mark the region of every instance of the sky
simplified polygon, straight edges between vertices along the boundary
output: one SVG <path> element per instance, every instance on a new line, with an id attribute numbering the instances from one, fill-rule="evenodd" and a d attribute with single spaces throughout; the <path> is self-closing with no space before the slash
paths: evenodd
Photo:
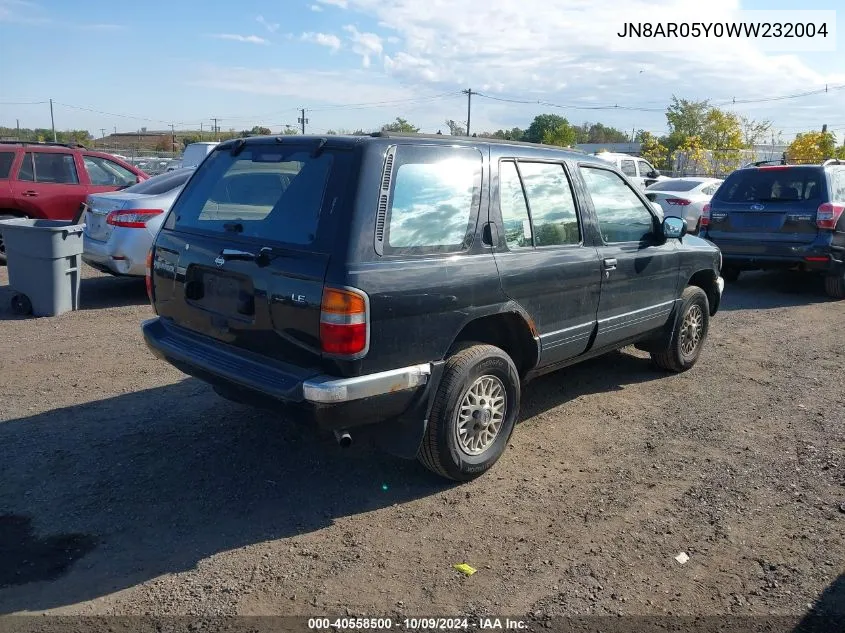
<path id="1" fill-rule="evenodd" d="M 743 116 L 771 120 L 787 141 L 797 132 L 827 125 L 845 141 L 845 40 L 832 52 L 765 51 L 751 43 L 724 39 L 706 46 L 685 39 L 682 50 L 660 52 L 644 40 L 640 50 L 620 50 L 617 36 L 625 21 L 641 21 L 671 15 L 693 22 L 735 18 L 737 10 L 792 9 L 799 3 L 778 0 L 509 0 L 242 0 L 236 3 L 90 0 L 0 0 L 0 126 L 49 127 L 52 98 L 57 129 L 87 129 L 93 133 L 147 129 L 209 129 L 215 116 L 223 130 L 265 126 L 276 132 L 286 125 L 298 126 L 299 108 L 305 108 L 309 132 L 377 128 L 399 116 L 429 132 L 446 131 L 445 120 L 466 121 L 468 87 L 481 94 L 472 96 L 472 132 L 527 126 L 538 113 L 549 112 L 565 116 L 571 123 L 600 122 L 625 130 L 642 129 L 660 134 L 666 131 L 665 108 L 671 97 L 709 99 Z M 802 9 L 835 10 L 842 0 L 806 0 Z M 825 89 L 829 91 L 797 98 L 771 99 Z M 845 4 L 836 16 L 838 28 L 845 22 Z"/>

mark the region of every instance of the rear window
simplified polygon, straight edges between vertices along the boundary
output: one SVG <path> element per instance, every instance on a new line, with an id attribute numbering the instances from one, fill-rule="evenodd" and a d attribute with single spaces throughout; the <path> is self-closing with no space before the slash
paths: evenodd
<path id="1" fill-rule="evenodd" d="M 122 190 L 124 192 L 139 194 L 154 195 L 158 195 L 166 193 L 175 189 L 185 184 L 194 170 L 192 169 L 181 169 L 154 176 L 146 180 Z"/>
<path id="2" fill-rule="evenodd" d="M 690 191 L 702 184 L 700 181 L 679 179 L 677 180 L 662 181 L 651 185 L 646 189 L 649 191 L 662 191 L 681 192 Z"/>
<path id="3" fill-rule="evenodd" d="M 332 152 L 325 151 L 315 158 L 309 150 L 271 145 L 246 146 L 236 157 L 226 150 L 213 152 L 190 180 L 171 212 L 166 227 L 171 228 L 233 233 L 296 245 L 309 245 L 315 240 L 325 191 L 333 160 Z"/>
<path id="4" fill-rule="evenodd" d="M 482 160 L 480 152 L 474 149 L 415 146 L 398 146 L 392 181 L 391 202 L 387 217 L 384 246 L 386 253 L 402 253 L 455 252 L 469 247 L 474 232 L 478 206 L 480 201 Z"/>
<path id="5" fill-rule="evenodd" d="M 821 170 L 799 168 L 791 169 L 774 168 L 776 169 L 745 169 L 736 171 L 728 177 L 716 194 L 716 200 L 727 202 L 766 202 L 770 203 L 816 201 L 822 197 L 823 182 Z"/>
<path id="6" fill-rule="evenodd" d="M 14 152 L 0 152 L 0 179 L 8 179 L 12 164 L 15 156 Z"/>

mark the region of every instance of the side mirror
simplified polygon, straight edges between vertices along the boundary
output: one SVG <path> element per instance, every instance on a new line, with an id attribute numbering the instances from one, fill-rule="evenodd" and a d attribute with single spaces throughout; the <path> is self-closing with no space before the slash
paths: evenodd
<path id="1" fill-rule="evenodd" d="M 667 216 L 662 223 L 662 228 L 664 239 L 681 239 L 687 232 L 687 225 L 684 219 L 674 216 Z"/>
<path id="2" fill-rule="evenodd" d="M 646 174 L 647 178 L 655 179 L 659 178 L 660 174 L 655 170 L 653 170 Z"/>

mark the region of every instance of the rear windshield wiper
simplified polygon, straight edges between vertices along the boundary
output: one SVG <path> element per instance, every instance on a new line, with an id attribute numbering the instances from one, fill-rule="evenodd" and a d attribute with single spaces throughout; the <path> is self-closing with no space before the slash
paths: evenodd
<path id="1" fill-rule="evenodd" d="M 225 223 L 222 227 L 228 232 L 242 233 L 244 228 L 242 223 L 237 222 L 233 223 Z"/>
<path id="2" fill-rule="evenodd" d="M 234 260 L 249 261 L 254 261 L 261 267 L 267 266 L 273 260 L 280 256 L 280 254 L 274 254 L 272 248 L 268 247 L 262 247 L 258 253 L 254 253 L 233 249 L 223 249 L 220 255 L 224 261 Z"/>

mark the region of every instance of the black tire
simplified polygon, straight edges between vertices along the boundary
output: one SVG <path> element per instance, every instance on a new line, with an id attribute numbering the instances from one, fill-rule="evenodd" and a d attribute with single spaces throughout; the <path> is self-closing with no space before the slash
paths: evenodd
<path id="1" fill-rule="evenodd" d="M 2 232 L 0 232 L 0 265 L 5 264 L 7 260 L 6 255 Z M 7 215 L 0 215 L 0 221 L 11 219 L 15 218 L 17 216 Z"/>
<path id="2" fill-rule="evenodd" d="M 12 311 L 15 315 L 22 316 L 27 316 L 32 314 L 32 305 L 30 300 L 26 295 L 19 293 L 13 295 L 10 302 Z"/>
<path id="3" fill-rule="evenodd" d="M 724 266 L 721 271 L 721 277 L 727 282 L 735 282 L 739 279 L 741 271 L 738 268 L 730 266 Z"/>
<path id="4" fill-rule="evenodd" d="M 440 384 L 437 391 L 425 435 L 418 453 L 418 460 L 427 468 L 438 475 L 452 480 L 465 482 L 477 478 L 493 466 L 503 453 L 511 436 L 519 413 L 520 397 L 520 379 L 512 359 L 500 348 L 485 344 L 471 344 L 457 351 L 448 358 Z M 488 446 L 465 449 L 458 437 L 460 408 L 470 389 L 483 389 L 485 383 L 492 386 L 494 393 L 503 392 L 504 405 L 498 430 Z M 474 411 L 472 419 L 476 419 L 476 414 L 483 416 L 475 425 L 473 430 L 482 429 L 494 419 L 487 401 L 481 398 L 481 410 Z M 480 450 L 479 454 L 471 454 L 472 450 Z"/>
<path id="5" fill-rule="evenodd" d="M 663 370 L 679 373 L 690 369 L 697 361 L 708 334 L 709 328 L 709 302 L 706 294 L 701 288 L 694 286 L 689 286 L 684 289 L 681 297 L 680 316 L 672 333 L 671 340 L 666 349 L 659 352 L 652 352 L 651 357 L 655 365 Z M 690 338 L 698 334 L 691 349 L 687 347 Z M 694 323 L 698 324 L 693 332 Z"/>
<path id="6" fill-rule="evenodd" d="M 836 276 L 831 275 L 825 278 L 825 290 L 829 297 L 836 299 L 845 299 L 845 274 L 840 274 Z"/>

